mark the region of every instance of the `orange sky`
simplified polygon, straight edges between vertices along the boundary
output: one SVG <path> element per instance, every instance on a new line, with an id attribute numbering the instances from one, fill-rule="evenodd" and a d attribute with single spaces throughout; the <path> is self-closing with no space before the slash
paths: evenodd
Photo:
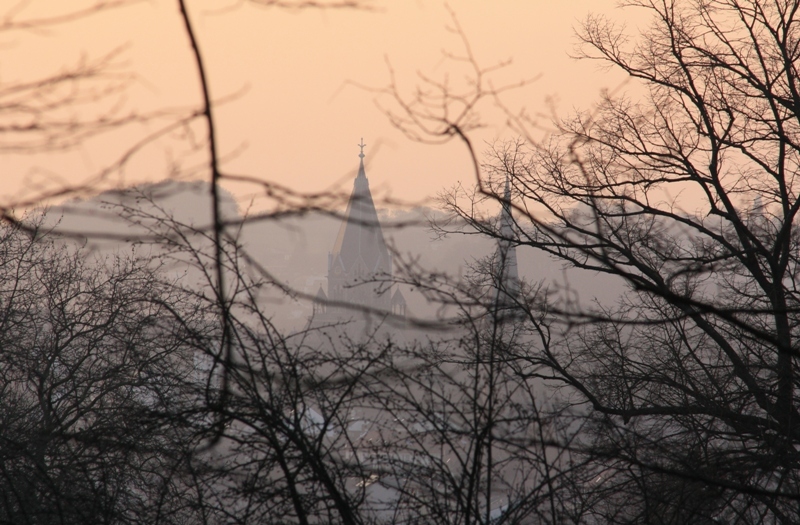
<path id="1" fill-rule="evenodd" d="M 260 9 L 239 1 L 189 0 L 215 97 L 237 96 L 217 109 L 218 135 L 227 170 L 285 184 L 302 191 L 322 190 L 334 184 L 348 192 L 358 162 L 356 145 L 363 136 L 367 146 L 368 173 L 374 193 L 416 203 L 472 176 L 463 145 L 430 146 L 414 143 L 394 129 L 375 101 L 388 105 L 390 101 L 356 85 L 384 88 L 389 82 L 387 59 L 392 65 L 402 92 L 409 95 L 419 83 L 418 73 L 440 80 L 447 76 L 458 86 L 465 71 L 443 58 L 443 51 L 459 54 L 464 50 L 457 36 L 446 29 L 453 24 L 444 3 L 431 1 L 374 1 L 375 12 Z M 0 84 L 24 81 L 100 55 L 119 45 L 126 45 L 116 72 L 136 74 L 121 98 L 114 98 L 120 112 L 186 107 L 199 102 L 199 87 L 175 0 L 149 0 L 37 32 L 6 31 L 0 34 Z M 487 66 L 511 58 L 511 64 L 492 77 L 496 85 L 536 78 L 535 82 L 503 97 L 509 109 L 547 114 L 549 96 L 560 115 L 591 106 L 602 88 L 615 87 L 625 78 L 597 70 L 597 65 L 568 58 L 574 43 L 572 28 L 590 12 L 608 13 L 619 19 L 630 14 L 614 8 L 615 0 L 509 0 L 483 1 L 453 0 L 449 1 L 480 63 Z M 158 129 L 155 122 L 87 142 L 84 146 L 65 153 L 28 155 L 3 154 L 4 189 L 0 194 L 0 205 L 34 197 L 41 191 L 83 181 L 119 155 L 143 134 Z M 177 134 L 144 149 L 124 169 L 106 182 L 106 187 L 169 177 L 171 164 L 184 169 L 197 165 L 198 157 L 184 156 L 187 134 Z M 482 141 L 513 136 L 499 112 L 489 104 L 480 109 L 487 127 L 473 136 L 482 149 Z M 58 0 L 32 0 L 16 19 L 53 15 L 66 4 Z M 244 203 L 256 188 L 230 187 Z M 90 105 L 77 110 L 80 116 L 93 111 Z"/>

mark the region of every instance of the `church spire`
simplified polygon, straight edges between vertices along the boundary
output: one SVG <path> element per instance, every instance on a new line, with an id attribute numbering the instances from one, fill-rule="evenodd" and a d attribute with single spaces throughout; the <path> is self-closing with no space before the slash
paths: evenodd
<path id="1" fill-rule="evenodd" d="M 511 210 L 511 201 L 510 180 L 507 174 L 505 183 L 500 220 L 500 238 L 498 242 L 496 259 L 499 270 L 497 277 L 497 304 L 509 306 L 519 296 L 519 279 L 516 252 L 516 247 L 513 243 L 514 233 L 514 223 Z"/>
<path id="2" fill-rule="evenodd" d="M 380 282 L 385 282 L 392 274 L 392 263 L 391 256 L 385 241 L 370 190 L 364 167 L 364 145 L 363 138 L 358 145 L 360 149 L 359 157 L 360 161 L 358 173 L 354 181 L 354 185 L 340 229 L 329 257 L 328 274 L 328 299 L 346 302 L 388 311 L 390 307 L 391 295 L 383 291 Z"/>

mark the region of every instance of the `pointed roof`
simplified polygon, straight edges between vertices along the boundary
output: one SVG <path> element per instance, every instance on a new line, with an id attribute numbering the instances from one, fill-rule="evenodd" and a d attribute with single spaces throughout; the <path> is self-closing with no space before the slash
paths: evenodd
<path id="1" fill-rule="evenodd" d="M 501 237 L 498 242 L 497 257 L 498 263 L 500 267 L 500 274 L 498 278 L 498 296 L 501 292 L 506 298 L 515 298 L 519 292 L 519 279 L 516 252 L 516 248 L 512 243 L 512 239 L 514 238 L 513 219 L 511 211 L 511 199 L 510 184 L 508 176 L 506 177 L 500 222 L 500 233 Z M 503 298 L 498 297 L 502 302 Z"/>
<path id="2" fill-rule="evenodd" d="M 358 173 L 355 179 L 353 191 L 350 197 L 344 217 L 331 254 L 332 264 L 341 264 L 345 272 L 351 271 L 359 262 L 363 263 L 365 271 L 371 273 L 391 273 L 391 258 L 383 236 L 378 217 L 371 194 L 364 166 L 363 140 L 362 140 Z"/>
<path id="3" fill-rule="evenodd" d="M 392 297 L 391 301 L 392 305 L 406 305 L 406 301 L 403 294 L 402 293 L 398 287 Z"/>

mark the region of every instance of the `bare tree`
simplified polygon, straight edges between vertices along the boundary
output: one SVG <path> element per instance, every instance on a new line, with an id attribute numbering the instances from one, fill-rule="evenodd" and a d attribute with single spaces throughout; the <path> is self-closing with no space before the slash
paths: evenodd
<path id="1" fill-rule="evenodd" d="M 4 226 L 0 242 L 2 282 L 0 301 L 2 305 L 0 371 L 2 470 L 0 474 L 0 521 L 7 523 L 178 523 L 193 518 L 188 486 L 182 482 L 182 475 L 195 441 L 193 430 L 179 414 L 196 403 L 194 354 L 203 343 L 197 338 L 208 332 L 208 314 L 197 308 L 194 300 L 161 280 L 151 261 L 121 256 L 88 263 L 80 249 L 60 243 L 43 232 L 33 240 L 19 228 Z"/>
<path id="2" fill-rule="evenodd" d="M 594 437 L 575 448 L 595 461 L 585 472 L 583 495 L 598 521 L 659 523 L 710 522 L 738 523 L 797 522 L 798 467 L 797 354 L 797 233 L 794 227 L 800 203 L 797 193 L 798 139 L 798 1 L 658 0 L 624 1 L 625 6 L 649 10 L 653 24 L 636 40 L 630 40 L 620 27 L 601 17 L 589 17 L 579 32 L 579 56 L 620 70 L 639 82 L 641 95 L 606 96 L 594 111 L 582 113 L 561 123 L 559 132 L 544 143 L 528 140 L 494 146 L 478 176 L 479 198 L 500 198 L 490 181 L 510 176 L 519 227 L 510 242 L 544 251 L 570 267 L 619 277 L 629 290 L 614 306 L 577 308 L 554 299 L 545 307 L 549 317 L 565 328 L 561 336 L 529 350 L 529 361 L 548 368 L 575 403 L 585 404 Z M 448 201 L 451 210 L 479 230 L 499 238 L 502 233 L 475 216 L 473 203 L 453 196 Z M 460 123 L 439 114 L 436 133 L 461 136 Z M 516 117 L 520 131 L 527 134 L 530 122 Z M 520 305 L 533 321 L 535 311 Z"/>
<path id="3" fill-rule="evenodd" d="M 176 2 L 196 65 L 201 96 L 199 107 L 169 113 L 169 122 L 123 151 L 120 157 L 85 183 L 66 185 L 17 205 L 28 206 L 43 198 L 96 191 L 149 143 L 176 129 L 199 129 L 207 135 L 198 148 L 206 156 L 211 222 L 194 230 L 177 228 L 167 219 L 155 225 L 151 237 L 162 241 L 160 256 L 194 266 L 202 286 L 168 280 L 173 271 L 118 259 L 119 266 L 107 269 L 82 261 L 86 253 L 40 240 L 37 224 L 19 221 L 9 206 L 3 217 L 16 226 L 6 246 L 27 244 L 2 260 L 11 273 L 7 320 L 16 330 L 5 330 L 9 361 L 20 360 L 6 371 L 2 386 L 9 399 L 7 450 L 14 452 L 4 464 L 6 471 L 6 517 L 8 522 L 172 522 L 332 521 L 357 523 L 358 493 L 346 490 L 347 479 L 360 479 L 337 458 L 341 448 L 321 441 L 329 432 L 316 433 L 317 420 L 309 415 L 322 413 L 327 427 L 342 419 L 353 388 L 351 376 L 372 363 L 355 344 L 346 358 L 331 352 L 315 356 L 301 334 L 290 340 L 274 328 L 260 306 L 258 289 L 265 285 L 287 290 L 257 265 L 243 266 L 244 254 L 221 211 L 222 168 L 207 71 L 186 1 Z M 0 101 L 13 111 L 3 132 L 8 150 L 33 152 L 73 147 L 100 133 L 143 119 L 134 113 L 112 118 L 93 105 L 99 91 L 112 97 L 123 89 L 127 77 L 113 76 L 112 56 L 29 84 L 9 86 Z M 88 9 L 45 20 L 19 20 L 22 3 L 7 15 L 5 29 L 11 31 L 70 21 L 126 2 L 99 2 Z M 256 182 L 275 197 L 282 212 L 329 199 L 327 195 L 307 197 L 239 174 L 235 180 Z M 282 8 L 363 7 L 363 2 L 253 2 Z M 81 115 L 81 121 L 62 122 L 58 117 L 68 109 Z M 36 346 L 51 331 L 55 332 L 53 345 Z M 142 287 L 122 290 L 129 277 Z M 19 294 L 26 295 L 28 310 L 19 309 Z M 36 279 L 39 268 L 46 274 Z"/>
<path id="4" fill-rule="evenodd" d="M 390 374 L 378 376 L 370 386 L 371 402 L 381 409 L 370 428 L 370 449 L 379 461 L 369 467 L 373 482 L 394 496 L 391 514 L 396 523 L 439 522 L 467 524 L 512 523 L 560 523 L 570 506 L 571 471 L 576 467 L 563 444 L 571 442 L 575 433 L 567 429 L 575 421 L 542 382 L 542 368 L 528 359 L 530 347 L 545 337 L 544 323 L 533 325 L 512 314 L 517 308 L 498 300 L 502 262 L 497 256 L 478 261 L 460 280 L 410 267 L 406 277 L 433 300 L 457 309 L 447 331 L 430 335 L 413 346 L 394 350 Z M 528 289 L 531 298 L 538 296 L 536 290 Z"/>
<path id="5" fill-rule="evenodd" d="M 510 177 L 517 214 L 530 220 L 509 231 L 477 218 L 456 199 L 447 204 L 474 228 L 512 244 L 541 248 L 574 266 L 624 277 L 633 290 L 617 308 L 569 311 L 532 286 L 511 303 L 497 304 L 497 261 L 484 263 L 467 287 L 409 271 L 406 279 L 459 313 L 448 336 L 403 348 L 373 331 L 365 342 L 332 325 L 286 334 L 272 324 L 261 294 L 267 287 L 293 293 L 244 251 L 221 209 L 221 184 L 226 180 L 255 183 L 277 201 L 276 216 L 331 203 L 330 195 L 305 195 L 223 169 L 208 71 L 192 21 L 191 2 L 176 0 L 197 69 L 200 105 L 180 112 L 81 187 L 66 186 L 48 196 L 95 188 L 151 141 L 178 127 L 201 132 L 202 173 L 208 179 L 210 223 L 195 229 L 130 208 L 123 211 L 157 241 L 159 258 L 192 268 L 192 280 L 176 281 L 137 260 L 120 259 L 108 270 L 86 264 L 71 248 L 41 245 L 35 226 L 25 226 L 33 240 L 13 237 L 6 282 L 9 361 L 0 391 L 6 395 L 5 508 L 8 522 L 399 523 L 434 521 L 470 524 L 584 521 L 693 521 L 726 518 L 725 506 L 743 522 L 767 516 L 791 522 L 796 498 L 793 315 L 792 85 L 777 78 L 791 70 L 791 14 L 778 8 L 766 14 L 731 4 L 742 16 L 742 27 L 713 26 L 719 3 L 653 6 L 668 31 L 654 31 L 648 47 L 625 56 L 612 29 L 590 18 L 584 37 L 605 59 L 652 83 L 651 101 L 643 107 L 608 99 L 596 114 L 577 117 L 549 147 L 526 149 L 522 143 L 496 149 L 480 182 L 483 193 L 497 199 L 493 175 Z M 96 134 L 144 118 L 95 116 L 72 127 L 46 116 L 83 101 L 84 80 L 105 77 L 106 59 L 73 73 L 36 82 L 21 98 L 67 83 L 81 95 L 24 110 L 41 118 L 8 146 L 33 150 L 70 147 Z M 487 87 L 485 71 L 475 67 L 477 92 L 453 98 L 443 83 L 401 109 L 413 118 L 394 120 L 400 126 L 435 125 L 424 131 L 467 140 L 477 103 L 504 90 Z M 696 183 L 708 198 L 700 213 L 684 213 L 664 197 L 663 187 Z M 745 54 L 740 40 L 757 24 L 783 33 L 784 66 L 771 50 L 768 32 L 751 30 L 768 58 Z M 253 2 L 281 7 L 361 7 L 361 2 Z M 563 402 L 579 406 L 571 412 L 548 398 L 545 383 L 565 385 Z M 457 104 L 452 122 L 434 111 Z M 761 60 L 754 74 L 735 61 Z M 784 177 L 776 192 L 767 177 Z M 100 2 L 98 11 L 123 2 Z M 722 42 L 742 55 L 718 49 Z"/>

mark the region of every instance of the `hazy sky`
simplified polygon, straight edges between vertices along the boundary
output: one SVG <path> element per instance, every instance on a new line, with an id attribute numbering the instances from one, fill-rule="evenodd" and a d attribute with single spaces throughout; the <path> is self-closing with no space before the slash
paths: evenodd
<path id="1" fill-rule="evenodd" d="M 329 10 L 287 10 L 260 8 L 238 1 L 188 0 L 211 81 L 213 97 L 230 100 L 217 107 L 218 135 L 227 171 L 255 176 L 308 192 L 334 186 L 348 190 L 358 162 L 358 143 L 362 137 L 367 145 L 368 174 L 374 193 L 408 201 L 419 201 L 472 176 L 463 145 L 429 146 L 412 142 L 395 129 L 377 104 L 391 107 L 390 99 L 358 86 L 387 87 L 391 63 L 401 93 L 409 96 L 420 82 L 420 74 L 438 81 L 448 77 L 455 87 L 462 86 L 466 69 L 444 58 L 444 52 L 464 54 L 460 38 L 447 29 L 454 25 L 445 3 L 436 1 L 374 1 L 375 11 Z M 7 31 L 0 33 L 0 87 L 63 70 L 82 60 L 91 60 L 123 45 L 114 70 L 116 75 L 134 74 L 124 91 L 99 107 L 115 108 L 116 114 L 191 107 L 199 101 L 199 86 L 175 0 L 147 0 L 40 31 Z M 596 64 L 568 58 L 574 44 L 573 28 L 590 13 L 606 13 L 620 20 L 633 14 L 614 8 L 615 0 L 452 0 L 447 4 L 454 12 L 480 65 L 489 66 L 508 59 L 511 63 L 492 77 L 495 86 L 532 78 L 532 83 L 504 96 L 504 103 L 515 112 L 524 108 L 530 113 L 549 113 L 548 99 L 562 117 L 577 108 L 589 108 L 603 88 L 617 87 L 625 78 L 598 70 Z M 44 188 L 85 181 L 145 134 L 159 130 L 160 120 L 95 139 L 74 150 L 56 154 L 18 155 L 4 151 L 2 205 L 30 197 Z M 201 159 L 184 153 L 193 133 L 174 133 L 133 156 L 123 173 L 107 180 L 107 186 L 162 178 L 197 165 Z M 480 109 L 487 127 L 473 136 L 480 149 L 484 140 L 513 137 L 502 114 L 488 103 Z M 13 15 L 19 20 L 55 15 L 67 4 L 77 6 L 79 1 L 31 0 Z M 88 116 L 98 108 L 88 104 L 64 112 L 67 119 Z M 243 201 L 258 188 L 230 187 Z M 0 114 L 0 124 L 11 122 Z"/>

